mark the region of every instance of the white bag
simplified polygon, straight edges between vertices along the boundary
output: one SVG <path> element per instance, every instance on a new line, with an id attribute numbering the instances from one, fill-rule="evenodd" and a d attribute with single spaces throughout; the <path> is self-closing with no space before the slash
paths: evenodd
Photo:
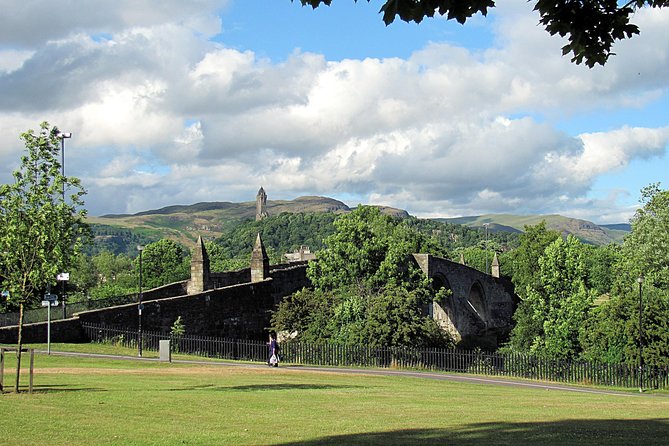
<path id="1" fill-rule="evenodd" d="M 278 363 L 278 358 L 276 354 L 273 354 L 270 358 L 269 363 L 272 365 L 274 365 Z"/>

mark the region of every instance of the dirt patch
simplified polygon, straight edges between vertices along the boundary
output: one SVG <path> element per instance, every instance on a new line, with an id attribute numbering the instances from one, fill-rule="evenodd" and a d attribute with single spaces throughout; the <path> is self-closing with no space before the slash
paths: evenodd
<path id="1" fill-rule="evenodd" d="M 269 374 L 276 374 L 277 369 L 269 370 L 261 369 L 222 367 L 195 366 L 195 367 L 155 368 L 89 368 L 85 367 L 49 368 L 35 368 L 35 374 L 46 375 L 66 374 L 73 375 L 149 375 L 172 376 L 187 375 L 191 376 L 216 375 L 237 375 L 253 373 L 262 375 Z"/>

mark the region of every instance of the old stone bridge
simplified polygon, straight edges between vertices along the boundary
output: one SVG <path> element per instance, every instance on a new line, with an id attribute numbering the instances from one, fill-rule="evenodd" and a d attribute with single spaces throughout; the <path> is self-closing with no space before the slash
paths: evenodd
<path id="1" fill-rule="evenodd" d="M 463 264 L 426 254 L 414 254 L 414 258 L 425 274 L 431 279 L 435 290 L 444 288 L 448 291 L 447 296 L 440 301 L 434 301 L 429 310 L 431 316 L 458 341 L 460 347 L 472 347 L 495 348 L 507 339 L 512 327 L 512 316 L 520 299 L 514 294 L 513 284 L 507 279 L 499 277 L 499 266 L 496 255 L 492 267 L 492 275 L 486 274 Z"/>

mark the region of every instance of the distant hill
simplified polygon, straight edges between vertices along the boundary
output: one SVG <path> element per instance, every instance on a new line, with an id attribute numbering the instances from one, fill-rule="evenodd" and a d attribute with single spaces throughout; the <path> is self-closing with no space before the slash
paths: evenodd
<path id="1" fill-rule="evenodd" d="M 134 242 L 140 239 L 145 242 L 168 238 L 190 247 L 200 235 L 208 239 L 216 239 L 243 221 L 255 219 L 256 209 L 255 201 L 237 203 L 225 202 L 203 202 L 190 205 L 175 205 L 153 210 L 144 211 L 134 214 L 110 214 L 97 217 L 88 217 L 87 221 L 93 226 L 96 250 L 106 247 L 114 247 L 113 251 L 132 253 L 135 248 Z M 279 215 L 283 213 L 349 213 L 352 209 L 342 202 L 328 197 L 304 196 L 291 200 L 268 200 L 266 208 L 269 215 Z M 403 217 L 409 217 L 407 211 L 384 206 L 378 206 L 384 214 Z"/>
<path id="2" fill-rule="evenodd" d="M 172 239 L 188 247 L 193 245 L 199 234 L 208 239 L 216 239 L 230 232 L 243 222 L 255 219 L 256 205 L 254 201 L 240 203 L 224 202 L 203 202 L 190 205 L 175 205 L 133 214 L 111 214 L 98 217 L 88 217 L 88 221 L 92 226 L 95 237 L 94 252 L 104 249 L 117 253 L 123 252 L 135 256 L 137 244 L 144 244 L 164 238 Z M 432 220 L 474 228 L 482 228 L 486 223 L 490 232 L 521 233 L 526 225 L 535 225 L 546 219 L 549 228 L 565 234 L 572 234 L 587 243 L 602 245 L 621 241 L 631 228 L 627 224 L 610 225 L 598 225 L 588 221 L 556 215 L 532 215 L 490 214 L 486 215 L 452 218 L 437 218 Z M 305 196 L 290 200 L 268 200 L 266 208 L 270 216 L 277 216 L 283 213 L 331 213 L 338 214 L 351 212 L 352 208 L 342 202 L 332 198 L 316 196 Z M 378 206 L 384 214 L 405 218 L 411 217 L 407 211 L 384 206 Z"/>
<path id="3" fill-rule="evenodd" d="M 603 245 L 622 242 L 623 238 L 631 229 L 628 224 L 598 225 L 589 221 L 567 217 L 555 214 L 549 215 L 524 215 L 502 214 L 490 214 L 486 215 L 451 218 L 438 218 L 434 220 L 480 228 L 489 223 L 489 231 L 511 231 L 522 232 L 525 225 L 535 225 L 545 220 L 548 228 L 556 230 L 564 234 L 572 234 L 584 242 L 596 245 Z"/>

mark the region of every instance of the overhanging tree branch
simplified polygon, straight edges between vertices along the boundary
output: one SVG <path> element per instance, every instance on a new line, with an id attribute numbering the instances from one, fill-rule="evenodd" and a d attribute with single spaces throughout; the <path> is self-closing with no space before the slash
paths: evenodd
<path id="1" fill-rule="evenodd" d="M 535 0 L 534 10 L 540 13 L 540 22 L 549 34 L 568 38 L 568 43 L 562 47 L 563 55 L 572 54 L 571 62 L 578 64 L 583 63 L 592 68 L 596 65 L 604 65 L 613 54 L 612 46 L 617 41 L 633 37 L 640 32 L 638 26 L 630 23 L 631 16 L 638 10 L 644 7 L 660 8 L 669 6 L 669 0 L 633 0 L 620 7 L 615 0 Z M 487 15 L 488 9 L 496 6 L 494 0 L 385 0 L 379 12 L 383 14 L 383 21 L 389 26 L 398 16 L 402 21 L 420 23 L 426 17 L 433 17 L 438 14 L 463 24 L 476 13 Z M 316 8 L 321 5 L 331 5 L 332 0 L 300 0 L 301 4 Z"/>

